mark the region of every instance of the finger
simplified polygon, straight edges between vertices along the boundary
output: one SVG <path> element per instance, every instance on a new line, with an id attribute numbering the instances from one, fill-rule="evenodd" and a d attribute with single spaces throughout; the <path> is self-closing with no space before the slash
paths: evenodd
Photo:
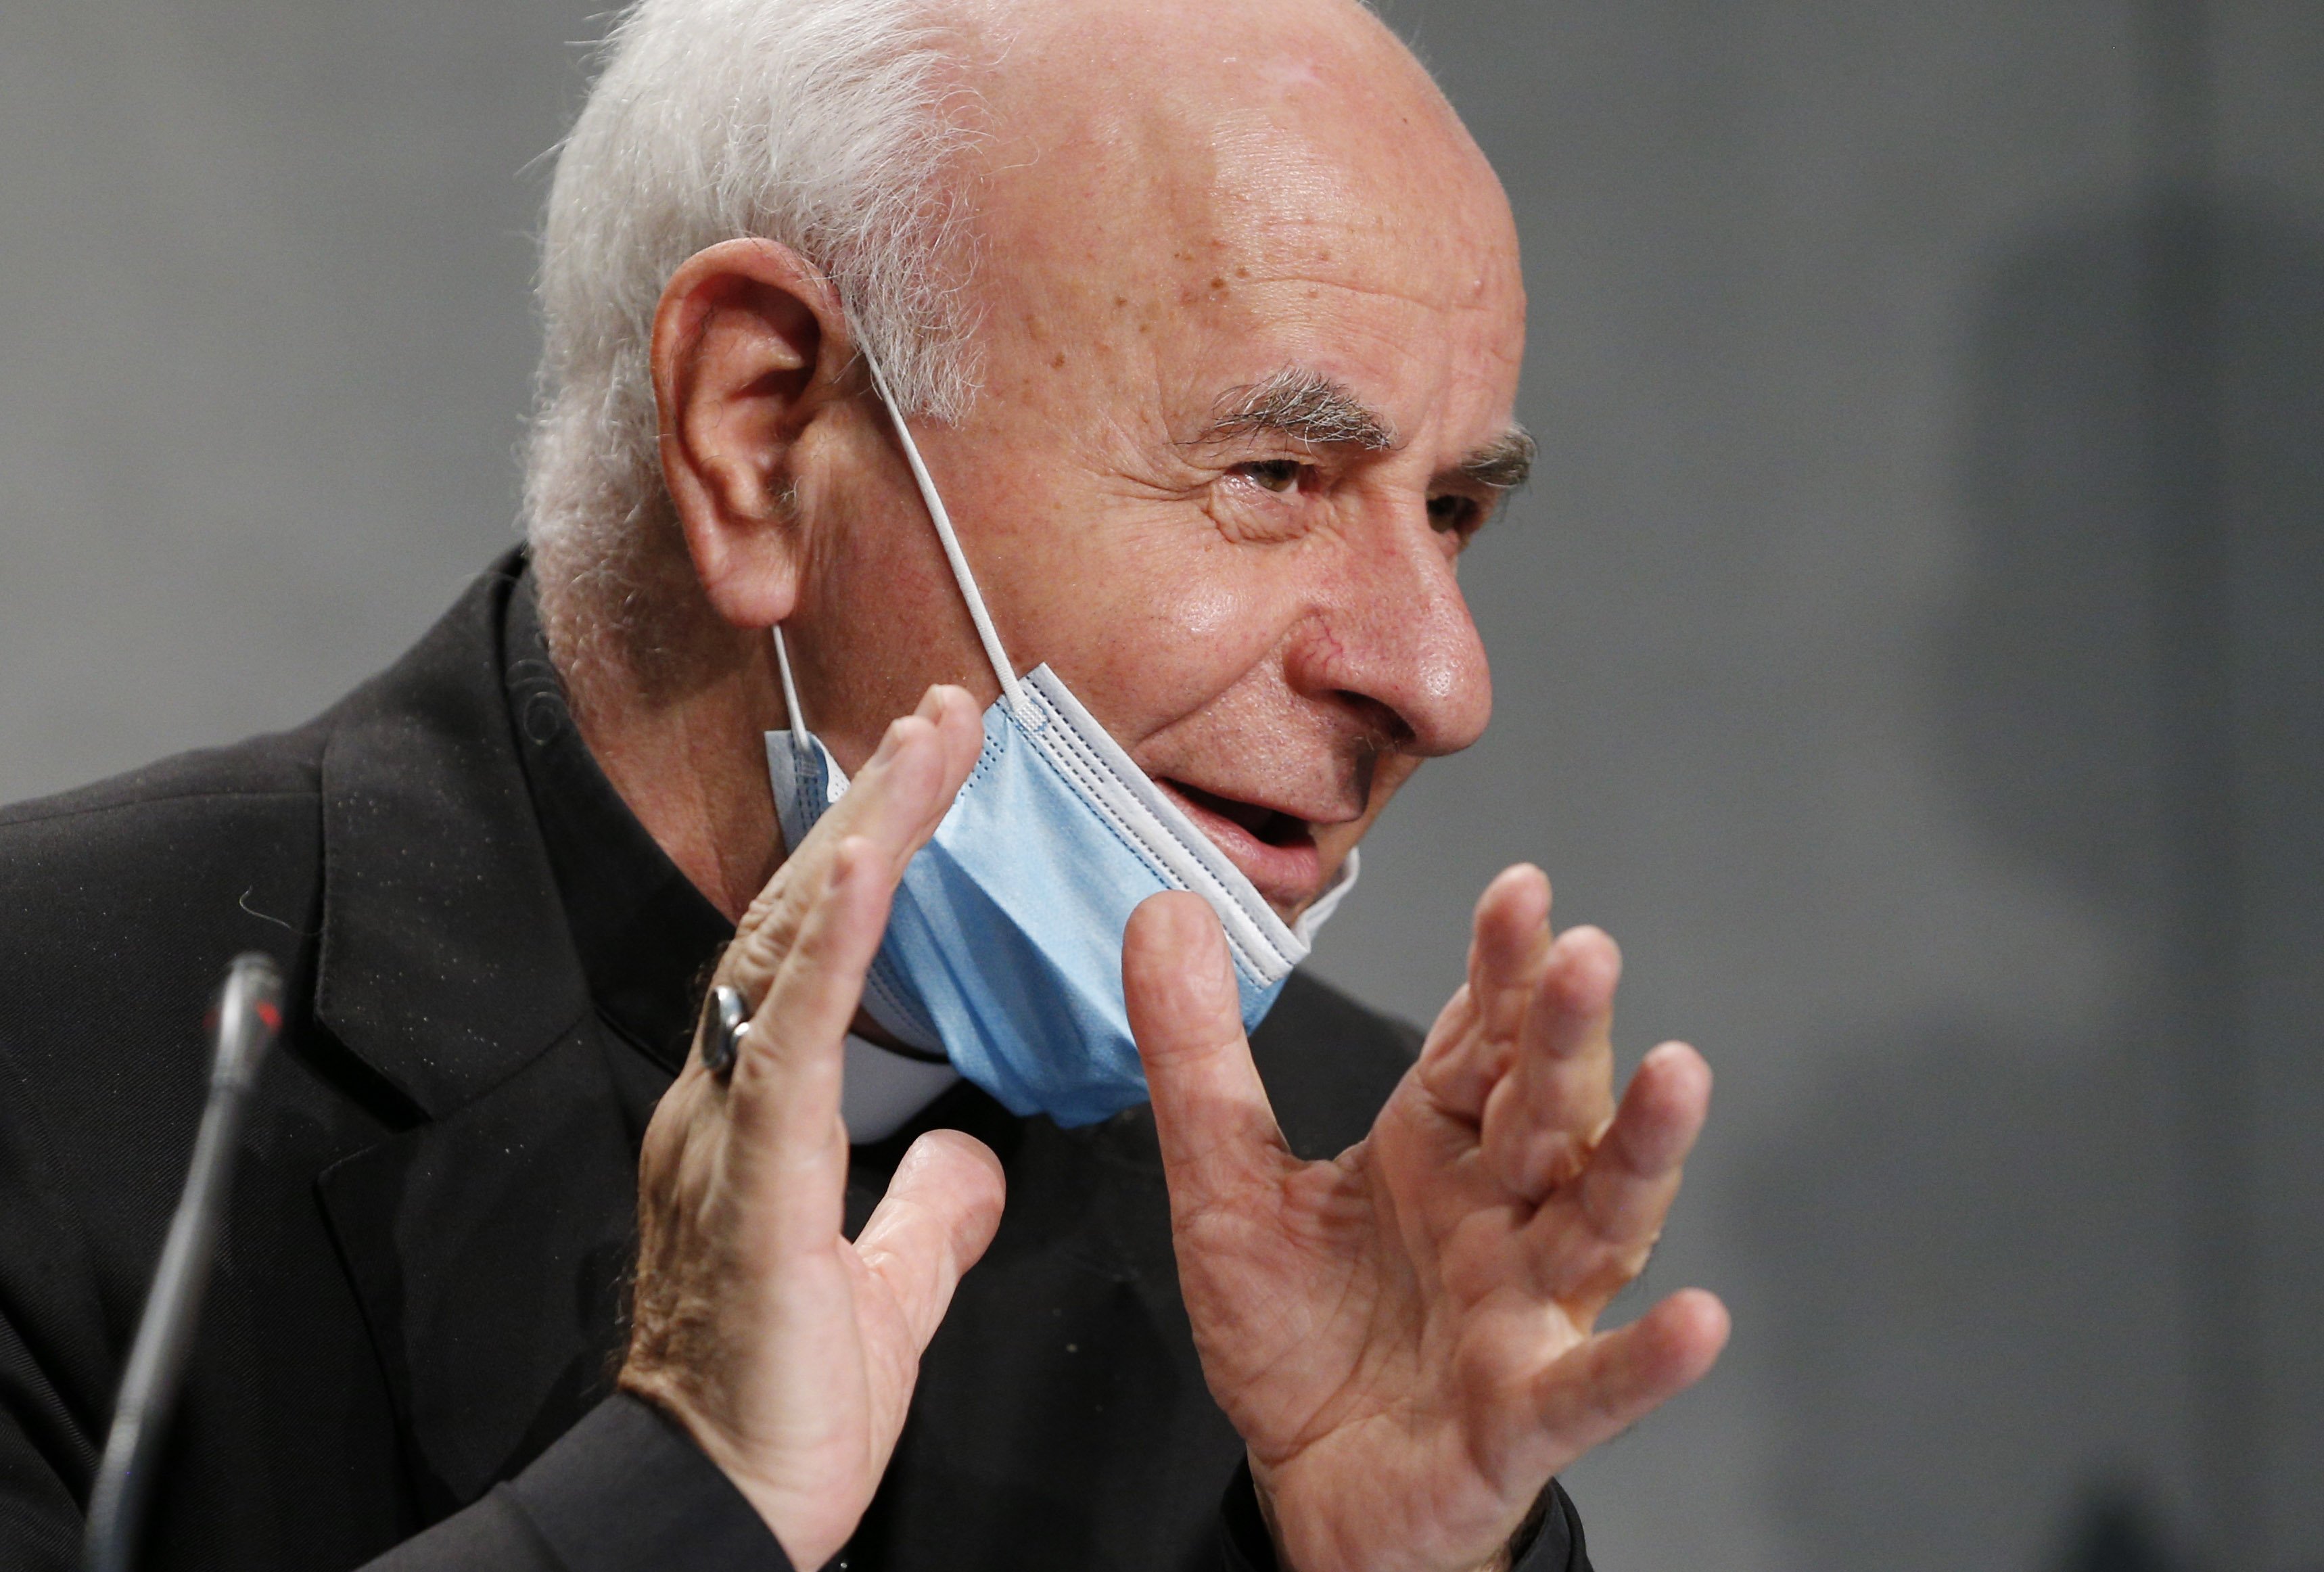
<path id="1" fill-rule="evenodd" d="M 1610 938 L 1593 927 L 1570 929 L 1553 944 L 1528 1003 L 1511 1069 L 1493 1088 L 1488 1098 L 1481 1139 L 1484 1159 L 1494 1178 L 1512 1193 L 1536 1204 L 1554 1188 L 1580 1171 L 1612 1114 L 1613 1052 L 1611 1036 L 1614 998 L 1621 970 L 1621 955 Z"/>
<path id="2" fill-rule="evenodd" d="M 981 735 L 971 700 L 963 689 L 943 685 L 930 689 L 915 713 L 890 723 L 878 747 L 836 804 L 833 804 L 785 861 L 808 878 L 800 889 L 810 892 L 838 842 L 854 837 L 867 837 L 891 857 L 905 861 L 932 832 L 973 763 Z M 779 900 L 780 874 L 770 887 Z"/>
<path id="3" fill-rule="evenodd" d="M 1691 1046 L 1671 1041 L 1647 1054 L 1581 1180 L 1582 1208 L 1597 1232 L 1610 1239 L 1650 1240 L 1657 1234 L 1678 1185 L 1683 1163 L 1705 1124 L 1711 1087 L 1711 1071 Z"/>
<path id="4" fill-rule="evenodd" d="M 753 1019 L 732 1073 L 728 1110 L 733 1133 L 725 1151 L 730 1179 L 754 1200 L 765 1200 L 762 1187 L 772 1185 L 773 1223 L 798 1219 L 818 1243 L 825 1205 L 837 1206 L 844 1185 L 845 1140 L 839 1113 L 844 1037 L 884 929 L 894 877 L 887 859 L 862 838 L 850 838 L 837 847 L 823 888 Z"/>
<path id="5" fill-rule="evenodd" d="M 1217 917 L 1198 895 L 1174 892 L 1149 897 L 1133 912 L 1124 937 L 1123 976 L 1130 1024 L 1147 1073 L 1174 1218 L 1180 1223 L 1212 1210 L 1244 1208 L 1293 1161 L 1255 1067 L 1242 1027 L 1238 993 Z"/>
<path id="6" fill-rule="evenodd" d="M 764 991 L 825 881 L 835 847 L 851 837 L 866 839 L 892 865 L 896 875 L 935 832 L 982 748 L 982 730 L 973 699 L 961 689 L 941 684 L 928 690 L 916 714 L 893 721 L 850 788 L 788 855 L 738 925 L 738 936 L 718 969 L 718 981 L 739 986 L 752 999 Z"/>
<path id="7" fill-rule="evenodd" d="M 982 1256 L 996 1232 L 1003 1207 L 1006 1182 L 998 1158 L 982 1142 L 960 1132 L 938 1129 L 921 1135 L 906 1153 L 884 1195 L 854 1244 L 868 1268 L 889 1287 L 907 1321 L 915 1354 L 924 1349 L 945 1315 L 961 1276 Z"/>
<path id="8" fill-rule="evenodd" d="M 1686 1290 L 1664 1299 L 1632 1325 L 1591 1337 L 1554 1362 L 1534 1382 L 1533 1397 L 1541 1434 L 1549 1446 L 1548 1470 L 1555 1473 L 1696 1382 L 1710 1370 L 1726 1344 L 1732 1324 L 1720 1299 L 1700 1290 Z"/>
<path id="9" fill-rule="evenodd" d="M 1661 1045 L 1643 1059 L 1613 1120 L 1573 1188 L 1570 1203 L 1545 1206 L 1526 1227 L 1545 1291 L 1591 1316 L 1641 1271 L 1680 1188 L 1684 1162 L 1707 1116 L 1711 1081 L 1710 1068 L 1691 1047 L 1676 1042 Z"/>
<path id="10" fill-rule="evenodd" d="M 1505 869 L 1488 886 L 1475 907 L 1466 981 L 1433 1028 L 1419 1067 L 1422 1083 L 1445 1111 L 1473 1124 L 1482 1116 L 1489 1093 L 1506 1071 L 1516 1049 L 1534 993 L 1550 953 L 1550 887 L 1545 874 L 1528 864 Z"/>
<path id="11" fill-rule="evenodd" d="M 892 723 L 865 774 L 875 787 L 859 800 L 853 786 L 828 813 L 836 837 L 864 837 L 892 858 L 898 874 L 935 831 L 975 763 L 984 737 L 978 710 L 964 689 L 939 684 L 927 690 L 915 714 Z"/>

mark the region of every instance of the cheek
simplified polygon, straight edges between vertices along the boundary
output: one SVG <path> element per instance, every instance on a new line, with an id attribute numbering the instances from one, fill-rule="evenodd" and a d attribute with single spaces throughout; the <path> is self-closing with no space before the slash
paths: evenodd
<path id="1" fill-rule="evenodd" d="M 1121 548 L 1091 567 L 1073 593 L 1061 592 L 1048 602 L 1041 647 L 1027 650 L 1021 661 L 1048 660 L 1118 740 L 1131 747 L 1220 698 L 1281 643 L 1297 607 L 1276 587 L 1249 549 L 1226 546 L 1204 518 L 1179 522 L 1169 535 L 1138 530 L 1111 537 Z"/>
<path id="2" fill-rule="evenodd" d="M 918 500 L 867 489 L 859 495 L 834 498 L 823 515 L 830 526 L 818 530 L 798 611 L 789 625 L 788 648 L 809 723 L 851 775 L 862 767 L 892 720 L 915 709 L 931 683 L 960 683 L 985 704 L 999 691 L 982 654 L 970 617 Z"/>

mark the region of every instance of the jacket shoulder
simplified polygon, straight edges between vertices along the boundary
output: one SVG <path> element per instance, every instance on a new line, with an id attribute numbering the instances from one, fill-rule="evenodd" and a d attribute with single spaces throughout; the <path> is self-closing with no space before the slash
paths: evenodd
<path id="1" fill-rule="evenodd" d="M 21 1072 L 55 1057 L 61 1073 L 102 1001 L 111 1034 L 140 1038 L 146 1018 L 196 1023 L 229 957 L 242 949 L 263 949 L 292 966 L 307 948 L 320 891 L 319 757 L 327 733 L 314 726 L 169 759 L 111 780 L 0 810 L 0 1059 L 14 1059 Z"/>
<path id="2" fill-rule="evenodd" d="M 41 1013 L 25 1008 L 33 997 L 143 997 L 138 983 L 182 957 L 212 981 L 237 947 L 292 955 L 311 921 L 319 871 L 320 756 L 327 731 L 310 726 L 170 758 L 115 778 L 0 811 L 0 997 L 11 1006 L 0 1039 L 19 1037 Z"/>
<path id="3" fill-rule="evenodd" d="M 18 847 L 53 837 L 84 839 L 104 832 L 72 822 L 103 815 L 170 815 L 188 804 L 238 799 L 321 797 L 324 755 L 335 735 L 350 726 L 387 720 L 424 727 L 440 704 L 440 689 L 473 679 L 477 652 L 491 651 L 496 605 L 522 571 L 521 550 L 511 551 L 487 569 L 417 644 L 390 668 L 368 679 L 320 715 L 295 728 L 175 755 L 112 778 L 48 797 L 0 807 L 0 865 Z"/>
<path id="4" fill-rule="evenodd" d="M 1364 1005 L 1338 988 L 1302 971 L 1294 971 L 1271 1013 L 1251 1038 L 1253 1054 L 1286 1136 L 1296 1152 L 1307 1159 L 1333 1156 L 1362 1138 L 1399 1080 L 1416 1059 L 1424 1035 L 1416 1026 Z"/>
<path id="5" fill-rule="evenodd" d="M 72 828 L 70 821 L 205 799 L 313 795 L 319 790 L 321 754 L 328 735 L 325 722 L 318 720 L 294 730 L 256 736 L 233 744 L 183 753 L 108 779 L 59 793 L 0 808 L 0 847 L 43 836 L 87 834 L 87 827 Z"/>

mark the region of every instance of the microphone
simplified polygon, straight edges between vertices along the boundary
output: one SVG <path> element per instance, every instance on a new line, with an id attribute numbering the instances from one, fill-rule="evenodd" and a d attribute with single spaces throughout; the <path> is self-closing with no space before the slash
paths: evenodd
<path id="1" fill-rule="evenodd" d="M 186 1182 L 138 1325 L 91 1499 L 84 1547 L 84 1572 L 128 1572 L 166 1420 L 178 1389 L 209 1275 L 218 1226 L 229 1193 L 242 1119 L 262 1063 L 281 1029 L 283 982 L 273 959 L 255 952 L 237 956 L 229 967 L 216 1012 L 208 1094 Z"/>

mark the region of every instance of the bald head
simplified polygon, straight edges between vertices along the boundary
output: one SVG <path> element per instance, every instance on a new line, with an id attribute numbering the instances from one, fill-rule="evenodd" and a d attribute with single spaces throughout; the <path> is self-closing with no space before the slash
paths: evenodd
<path id="1" fill-rule="evenodd" d="M 1085 217 L 1117 219 L 1110 232 L 1155 217 L 1221 241 L 1299 247 L 1297 234 L 1358 216 L 1455 215 L 1474 229 L 1467 243 L 1505 238 L 1506 206 L 1494 176 L 1449 105 L 1410 52 L 1371 13 L 1350 0 L 1173 0 L 1124 6 L 1112 0 L 1036 0 L 1005 8 L 1008 33 L 997 63 L 977 84 L 993 116 L 983 164 L 995 218 L 1019 212 L 1023 192 L 1042 190 L 1086 200 Z"/>

